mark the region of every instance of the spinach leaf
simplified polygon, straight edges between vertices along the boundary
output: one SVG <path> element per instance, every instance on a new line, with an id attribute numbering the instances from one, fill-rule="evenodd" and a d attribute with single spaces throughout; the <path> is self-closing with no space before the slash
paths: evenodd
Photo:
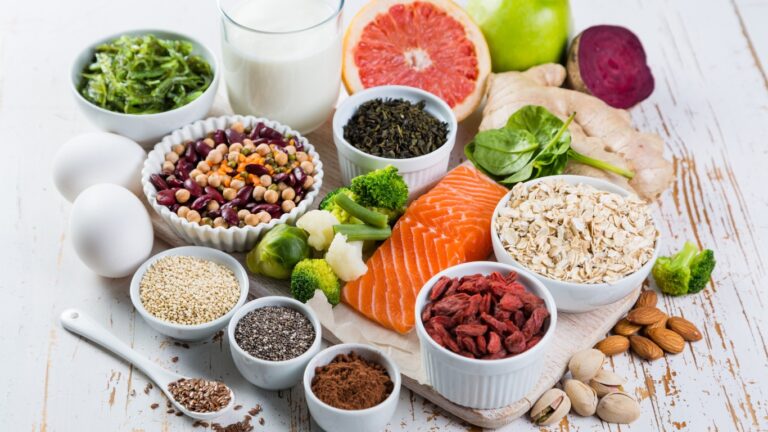
<path id="1" fill-rule="evenodd" d="M 542 106 L 528 105 L 518 110 L 510 116 L 504 128 L 509 129 L 526 130 L 535 136 L 540 146 L 544 147 L 557 136 L 563 125 L 563 121 Z M 561 134 L 558 140 L 560 145 L 570 145 L 570 134 L 567 135 Z"/>
<path id="2" fill-rule="evenodd" d="M 502 176 L 511 174 L 519 170 L 529 162 L 534 155 L 535 150 L 539 147 L 535 137 L 527 131 L 522 130 L 498 129 L 481 132 L 474 138 L 473 157 L 475 162 L 492 174 Z"/>

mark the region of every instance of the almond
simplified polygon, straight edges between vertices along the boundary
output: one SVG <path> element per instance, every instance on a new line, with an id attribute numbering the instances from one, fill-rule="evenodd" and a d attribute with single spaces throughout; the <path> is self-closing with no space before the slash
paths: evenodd
<path id="1" fill-rule="evenodd" d="M 660 328 L 665 329 L 668 318 L 667 315 L 662 312 L 663 316 L 663 318 L 651 324 L 646 325 L 644 329 L 644 333 L 647 335 L 650 329 Z"/>
<path id="2" fill-rule="evenodd" d="M 629 337 L 631 349 L 640 357 L 650 361 L 663 357 L 663 351 L 658 345 L 648 338 L 641 336 L 633 335 Z"/>
<path id="3" fill-rule="evenodd" d="M 603 352 L 606 356 L 611 356 L 627 351 L 629 348 L 629 341 L 626 336 L 618 335 L 613 335 L 607 337 L 596 344 L 595 348 Z"/>
<path id="4" fill-rule="evenodd" d="M 684 340 L 679 334 L 665 328 L 654 328 L 647 331 L 648 336 L 661 348 L 665 351 L 669 353 L 677 354 L 683 351 L 685 344 Z"/>
<path id="5" fill-rule="evenodd" d="M 666 317 L 665 313 L 654 307 L 644 306 L 632 310 L 628 313 L 626 319 L 630 322 L 634 324 L 647 325 L 655 323 Z"/>
<path id="6" fill-rule="evenodd" d="M 628 336 L 637 333 L 643 326 L 635 324 L 629 322 L 626 317 L 615 324 L 612 330 L 615 334 L 624 336 Z"/>
<path id="7" fill-rule="evenodd" d="M 666 324 L 668 328 L 681 336 L 686 341 L 698 341 L 702 339 L 702 335 L 696 326 L 689 321 L 681 317 L 672 317 L 668 319 Z"/>
<path id="8" fill-rule="evenodd" d="M 640 295 L 633 308 L 646 307 L 656 307 L 657 303 L 657 295 L 655 291 L 651 290 L 643 290 Z"/>

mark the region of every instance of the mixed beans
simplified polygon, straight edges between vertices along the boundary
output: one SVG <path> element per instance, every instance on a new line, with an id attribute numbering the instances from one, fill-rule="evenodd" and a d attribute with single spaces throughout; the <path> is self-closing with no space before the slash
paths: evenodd
<path id="1" fill-rule="evenodd" d="M 292 211 L 315 182 L 316 161 L 306 152 L 302 143 L 297 137 L 286 135 L 260 122 L 251 128 L 245 128 L 241 122 L 235 122 L 226 130 L 220 129 L 208 134 L 205 138 L 176 145 L 165 156 L 161 173 L 150 175 L 150 181 L 157 190 L 157 202 L 190 222 L 215 227 L 234 227 L 255 226 Z"/>

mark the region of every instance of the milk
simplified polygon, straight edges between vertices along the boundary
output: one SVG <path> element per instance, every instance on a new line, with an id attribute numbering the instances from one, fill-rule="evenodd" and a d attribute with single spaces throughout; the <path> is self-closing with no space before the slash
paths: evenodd
<path id="1" fill-rule="evenodd" d="M 222 40 L 224 76 L 231 105 L 236 114 L 250 114 L 276 120 L 303 133 L 309 132 L 324 123 L 330 114 L 339 94 L 341 67 L 341 17 L 338 11 L 340 0 L 243 0 L 225 11 L 231 21 L 224 17 Z"/>

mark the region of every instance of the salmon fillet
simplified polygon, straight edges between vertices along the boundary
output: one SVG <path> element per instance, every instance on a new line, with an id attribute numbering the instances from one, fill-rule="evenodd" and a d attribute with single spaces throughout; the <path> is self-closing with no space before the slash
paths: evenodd
<path id="1" fill-rule="evenodd" d="M 507 190 L 472 167 L 462 165 L 449 172 L 434 188 L 411 204 L 393 229 L 392 234 L 374 253 L 367 263 L 369 272 L 359 278 L 346 284 L 342 293 L 342 300 L 360 313 L 383 326 L 401 333 L 407 333 L 413 328 L 415 321 L 415 297 L 426 281 L 439 272 L 451 266 L 465 262 L 486 259 L 492 250 L 490 235 L 490 223 L 493 211 Z"/>

